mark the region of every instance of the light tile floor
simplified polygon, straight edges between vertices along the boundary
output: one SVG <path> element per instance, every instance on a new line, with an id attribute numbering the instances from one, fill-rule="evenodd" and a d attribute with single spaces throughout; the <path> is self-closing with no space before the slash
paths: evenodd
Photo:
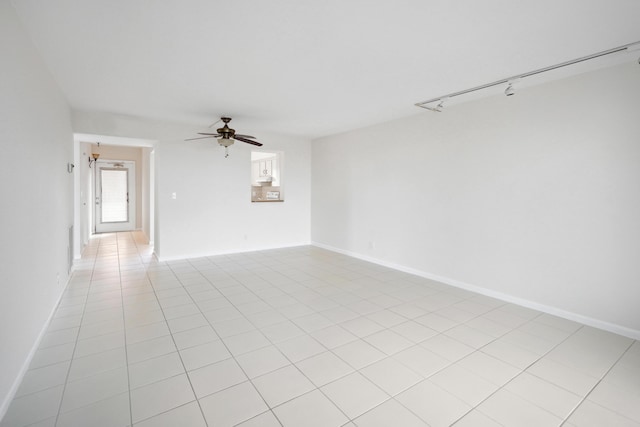
<path id="1" fill-rule="evenodd" d="M 640 426 L 640 344 L 634 340 L 314 247 L 303 247 L 158 263 L 138 232 L 96 235 L 88 245 L 16 396 L 0 425 L 5 426 L 294 426 L 586 426 Z"/>

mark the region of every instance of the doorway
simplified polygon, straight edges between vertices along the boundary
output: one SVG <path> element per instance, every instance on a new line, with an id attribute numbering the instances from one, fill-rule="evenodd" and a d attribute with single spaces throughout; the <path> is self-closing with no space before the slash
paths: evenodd
<path id="1" fill-rule="evenodd" d="M 97 232 L 109 232 L 113 230 L 142 230 L 150 245 L 154 245 L 155 227 L 155 164 L 154 150 L 158 140 L 152 140 L 92 134 L 75 133 L 74 157 L 75 161 L 74 180 L 75 193 L 74 198 L 74 259 L 80 259 L 83 248 L 88 244 L 91 235 Z M 120 218 L 106 217 L 107 221 L 97 220 L 98 203 L 103 198 L 95 199 L 100 195 L 99 186 L 96 182 L 98 177 L 97 168 L 106 164 L 107 167 L 114 167 L 113 163 L 132 164 L 127 175 L 129 199 L 126 223 Z M 99 154 L 99 159 L 93 163 L 95 153 Z"/>
<path id="2" fill-rule="evenodd" d="M 94 192 L 95 198 L 95 233 L 126 231 L 134 230 L 136 225 L 135 161 L 103 161 L 97 160 L 95 170 L 95 188 Z"/>

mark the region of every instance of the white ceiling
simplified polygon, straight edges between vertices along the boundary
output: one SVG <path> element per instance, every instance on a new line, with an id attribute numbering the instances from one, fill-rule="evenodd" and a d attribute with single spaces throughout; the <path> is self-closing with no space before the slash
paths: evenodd
<path id="1" fill-rule="evenodd" d="M 44 60 L 72 107 L 79 110 L 102 111 L 188 123 L 205 127 L 222 115 L 231 115 L 238 131 L 263 130 L 314 138 L 414 114 L 430 114 L 414 106 L 417 102 L 640 40 L 640 0 L 388 0 L 228 0 L 12 0 L 15 7 Z"/>

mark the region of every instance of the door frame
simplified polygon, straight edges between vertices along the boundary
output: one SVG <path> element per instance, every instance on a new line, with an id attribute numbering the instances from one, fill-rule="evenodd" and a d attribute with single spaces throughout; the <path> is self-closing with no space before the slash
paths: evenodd
<path id="1" fill-rule="evenodd" d="M 136 186 L 135 161 L 127 160 L 96 160 L 94 169 L 94 233 L 100 233 L 124 231 L 131 231 L 136 229 Z M 128 206 L 128 220 L 125 222 L 116 222 L 102 223 L 100 210 L 102 206 L 101 193 L 101 181 L 100 174 L 102 169 L 107 170 L 127 170 Z"/>

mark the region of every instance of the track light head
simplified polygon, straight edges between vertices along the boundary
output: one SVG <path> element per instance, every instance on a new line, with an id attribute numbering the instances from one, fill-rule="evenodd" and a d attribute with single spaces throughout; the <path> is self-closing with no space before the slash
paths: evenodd
<path id="1" fill-rule="evenodd" d="M 515 89 L 514 91 L 513 84 L 511 83 L 509 83 L 507 88 L 506 88 L 504 92 L 506 96 L 511 96 L 515 94 Z"/>
<path id="2" fill-rule="evenodd" d="M 442 99 L 437 99 L 433 100 L 431 105 L 424 105 L 423 108 L 427 109 L 434 112 L 442 112 L 442 111 L 444 107 L 445 98 L 440 98 Z M 435 105 L 432 104 L 436 102 L 438 102 L 438 104 L 434 106 Z"/>

